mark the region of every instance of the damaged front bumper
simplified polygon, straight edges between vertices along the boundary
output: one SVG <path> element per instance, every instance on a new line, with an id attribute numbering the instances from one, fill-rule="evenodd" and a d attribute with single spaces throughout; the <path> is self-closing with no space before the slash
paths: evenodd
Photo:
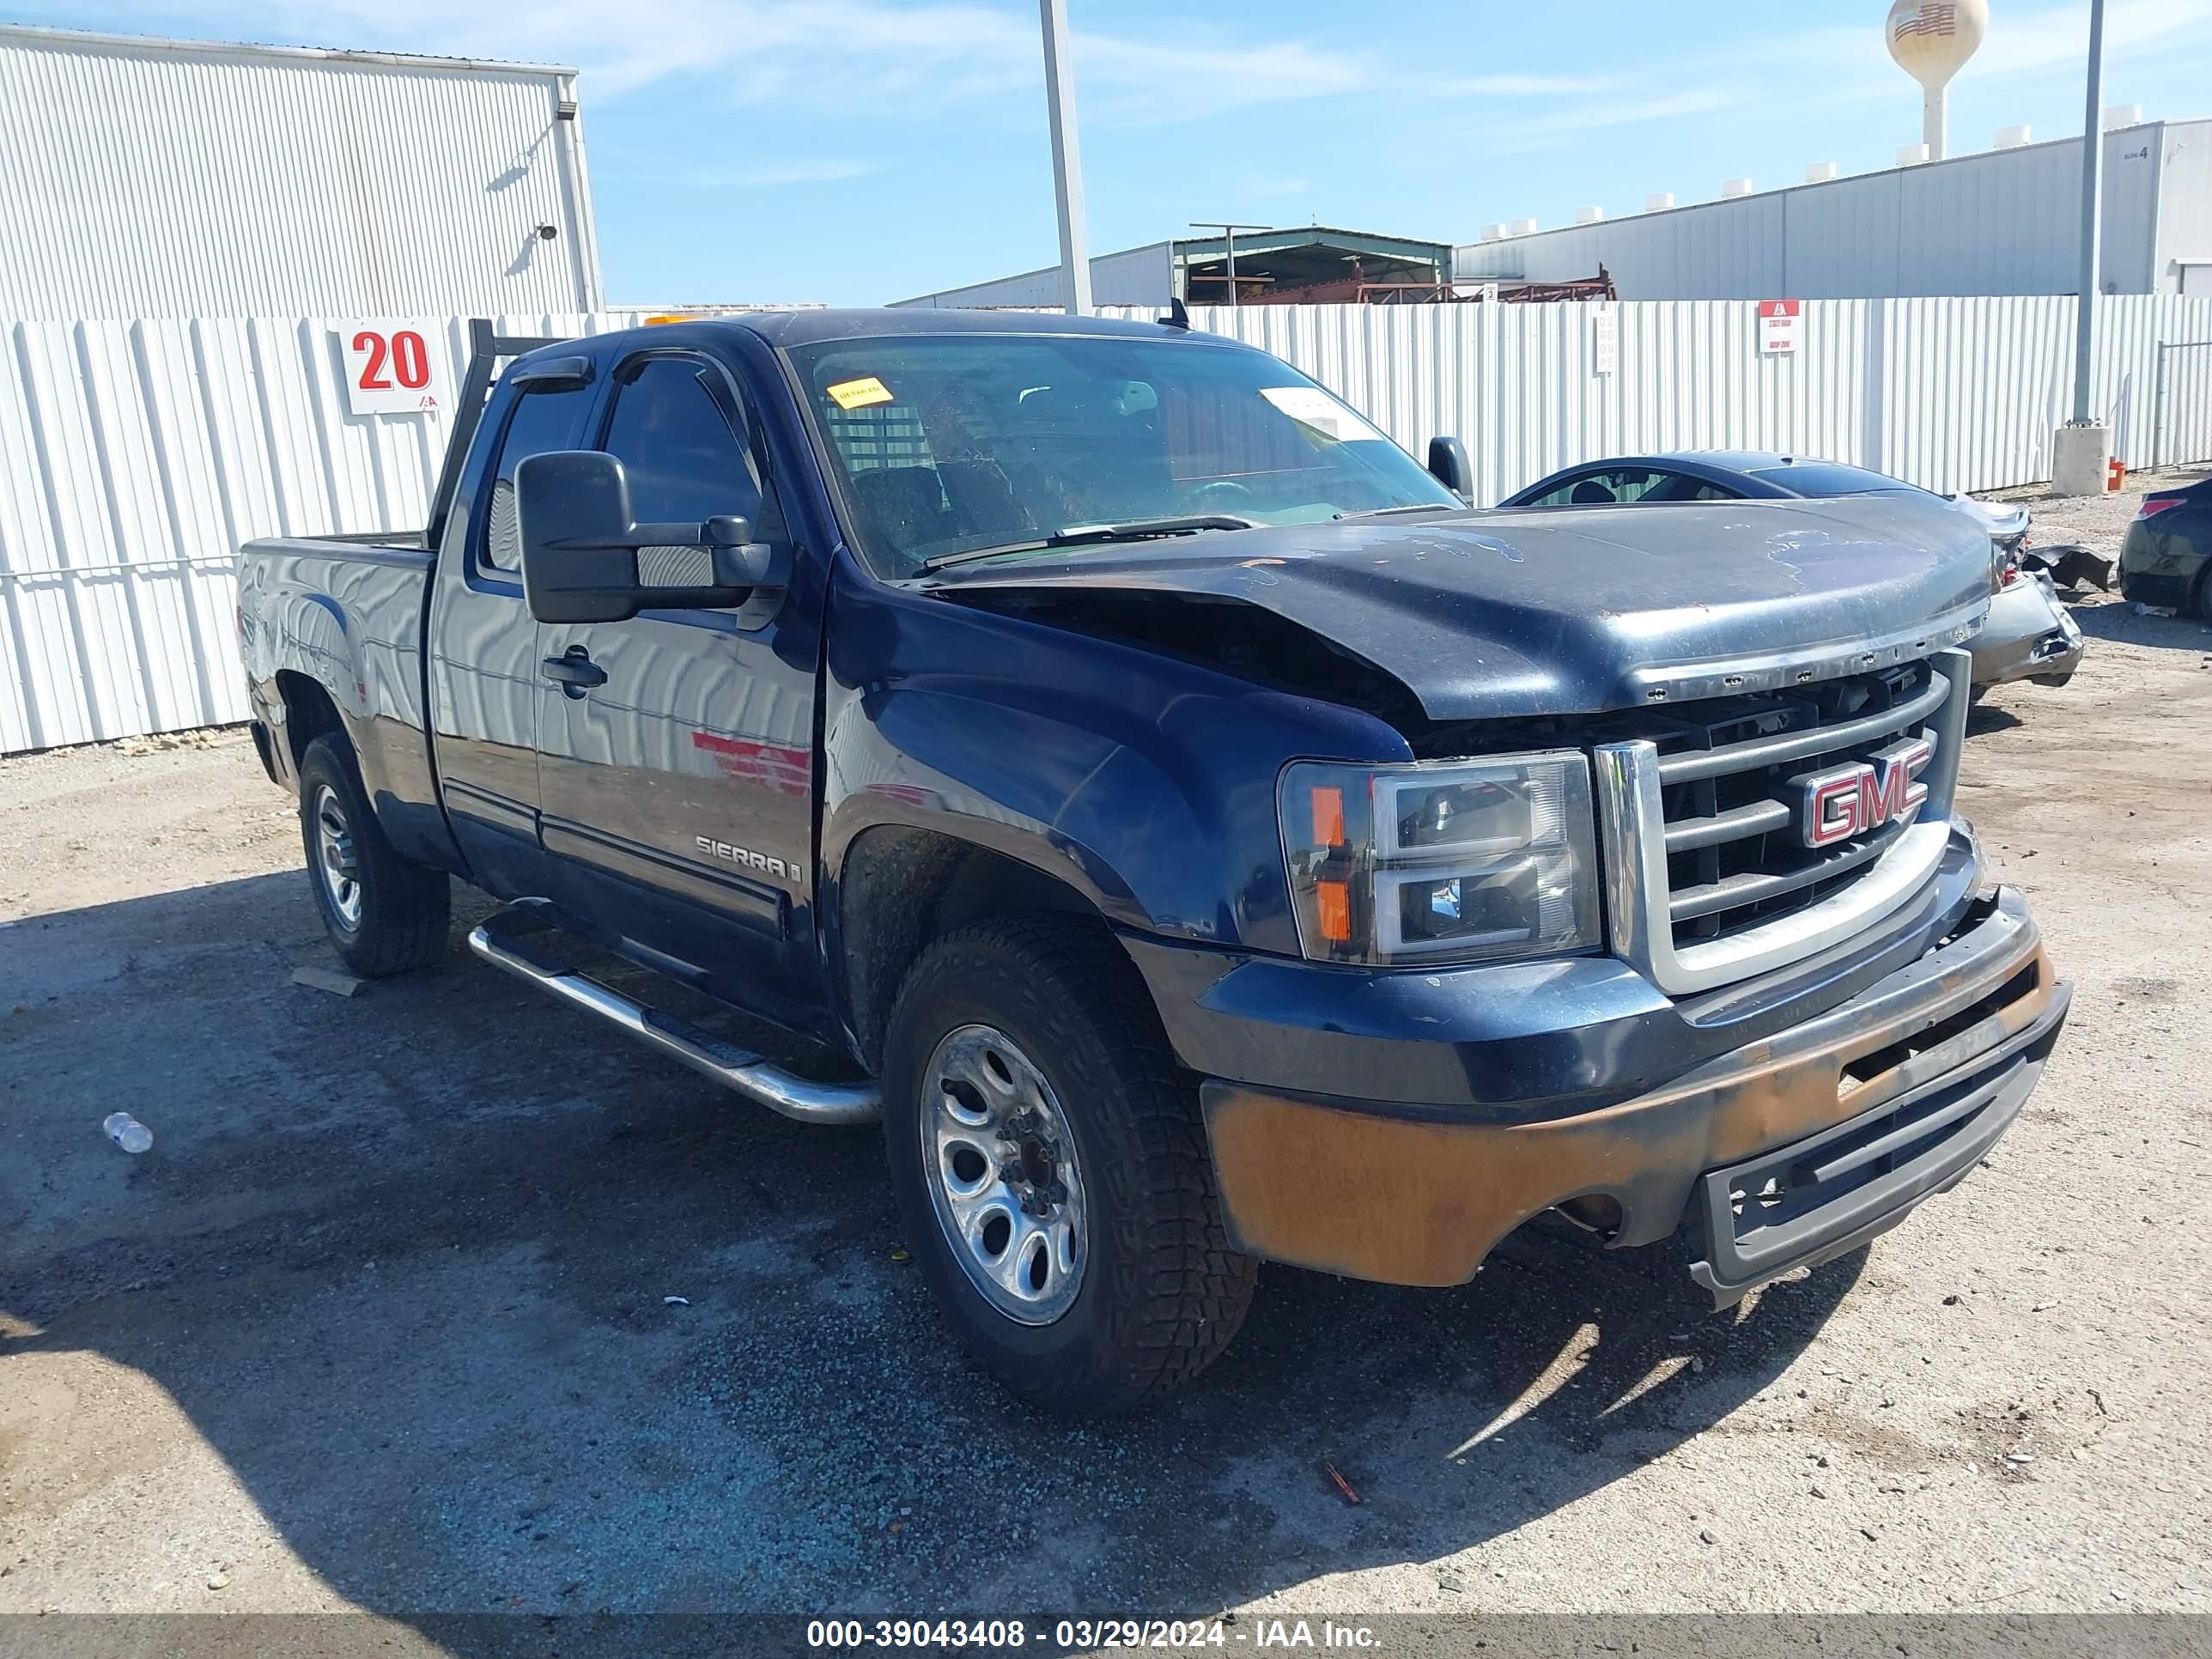
<path id="1" fill-rule="evenodd" d="M 1792 988 L 1774 988 L 1750 1006 L 1709 1004 L 1688 1012 L 1743 1040 L 1646 1088 L 1599 1076 L 1581 1100 L 1516 1105 L 1392 1102 L 1389 1069 L 1371 1066 L 1365 1091 L 1330 1096 L 1213 1076 L 1200 1095 L 1228 1224 L 1240 1247 L 1264 1257 L 1373 1280 L 1431 1286 L 1464 1283 L 1506 1233 L 1563 1203 L 1620 1246 L 1653 1243 L 1689 1224 L 1702 1258 L 1694 1273 L 1723 1306 L 1774 1275 L 1851 1249 L 1962 1178 L 2014 1119 L 2039 1076 L 2069 1004 L 2020 896 L 2002 890 L 1945 906 L 1921 948 L 1821 1012 L 1776 1027 L 1772 1015 L 1790 1009 Z M 1635 1056 L 1634 1027 L 1667 1023 L 1654 1019 L 1601 1025 L 1593 1060 Z M 1171 1036 L 1192 1025 L 1170 1018 Z"/>
<path id="2" fill-rule="evenodd" d="M 2057 599 L 2047 577 L 2037 573 L 2016 581 L 1993 599 L 1985 625 L 1972 643 L 1972 683 L 1978 689 L 2027 678 L 2044 684 L 2063 684 L 2079 666 L 2085 651 L 2084 637 L 2070 611 Z"/>

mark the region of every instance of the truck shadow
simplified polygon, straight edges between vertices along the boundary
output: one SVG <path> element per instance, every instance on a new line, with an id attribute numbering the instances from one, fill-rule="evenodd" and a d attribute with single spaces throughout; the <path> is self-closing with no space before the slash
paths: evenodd
<path id="1" fill-rule="evenodd" d="M 1777 1382 L 1858 1277 L 1862 1254 L 1719 1316 L 1675 1297 L 1669 1268 L 1524 1233 L 1465 1288 L 1414 1292 L 1271 1269 L 1240 1341 L 1194 1388 L 1151 1413 L 1100 1425 L 1051 1421 L 1011 1403 L 953 1350 L 903 1249 L 872 1132 L 809 1129 L 747 1107 L 473 962 L 459 946 L 441 970 L 341 998 L 289 982 L 292 965 L 325 959 L 296 876 L 282 874 L 23 921 L 0 947 L 0 1038 L 14 1065 L 5 1097 L 27 1156 L 0 1168 L 1 1379 L 82 1372 L 101 1359 L 144 1374 L 176 1407 L 128 1431 L 173 1442 L 119 1465 L 70 1453 L 59 1424 L 31 1423 L 17 1449 L 46 1469 L 4 1519 L 30 1543 L 14 1585 L 34 1595 L 46 1557 L 161 1561 L 167 1541 L 71 1530 L 118 1513 L 105 1488 L 147 1481 L 195 1437 L 217 1452 L 289 1551 L 346 1600 L 468 1652 L 500 1638 L 450 1614 L 501 1613 L 1101 1609 L 1201 1613 L 1333 1572 L 1443 1559 L 1554 1511 L 1672 1450 Z M 155 1150 L 127 1160 L 97 1129 L 119 1103 L 149 1122 Z M 251 1539 L 235 1539 L 228 1608 L 256 1604 Z M 1654 1527 L 1655 1571 L 1685 1545 Z"/>

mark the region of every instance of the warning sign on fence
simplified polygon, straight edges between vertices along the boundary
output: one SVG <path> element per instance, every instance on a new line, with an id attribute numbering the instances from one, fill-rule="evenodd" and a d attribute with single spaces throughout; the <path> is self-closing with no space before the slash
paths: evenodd
<path id="1" fill-rule="evenodd" d="M 1783 300 L 1766 300 L 1757 302 L 1759 349 L 1763 355 L 1793 354 L 1797 350 L 1802 301 L 1795 299 Z"/>

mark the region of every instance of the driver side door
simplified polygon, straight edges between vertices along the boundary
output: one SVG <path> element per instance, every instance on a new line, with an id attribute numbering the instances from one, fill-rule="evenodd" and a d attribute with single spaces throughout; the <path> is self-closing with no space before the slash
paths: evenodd
<path id="1" fill-rule="evenodd" d="M 811 939 L 813 738 L 819 604 L 794 589 L 767 616 L 740 610 L 646 611 L 624 622 L 541 624 L 540 773 L 543 837 L 560 902 L 668 972 L 781 1023 L 805 1026 L 819 1000 L 818 975 L 793 971 Z M 738 384 L 721 362 L 696 351 L 653 349 L 623 361 L 595 447 L 624 463 L 637 521 L 691 524 L 718 514 L 743 515 L 760 541 L 787 540 L 766 453 Z M 711 566 L 702 548 L 641 548 L 640 580 L 668 586 L 711 584 Z"/>

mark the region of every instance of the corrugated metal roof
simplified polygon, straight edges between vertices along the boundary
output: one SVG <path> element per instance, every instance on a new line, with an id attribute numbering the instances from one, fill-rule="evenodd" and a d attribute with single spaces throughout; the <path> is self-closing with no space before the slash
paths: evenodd
<path id="1" fill-rule="evenodd" d="M 468 311 L 579 311 L 600 302 L 597 253 L 581 143 L 570 71 L 552 67 L 0 28 L 0 319 L 317 314 L 365 316 Z"/>
<path id="2" fill-rule="evenodd" d="M 574 66 L 508 60 L 246 41 L 217 41 L 175 37 L 161 37 L 32 25 L 0 24 L 0 35 L 47 40 L 60 46 L 99 49 L 226 54 L 249 53 L 282 58 L 504 72 L 520 71 L 551 76 L 575 76 Z"/>

